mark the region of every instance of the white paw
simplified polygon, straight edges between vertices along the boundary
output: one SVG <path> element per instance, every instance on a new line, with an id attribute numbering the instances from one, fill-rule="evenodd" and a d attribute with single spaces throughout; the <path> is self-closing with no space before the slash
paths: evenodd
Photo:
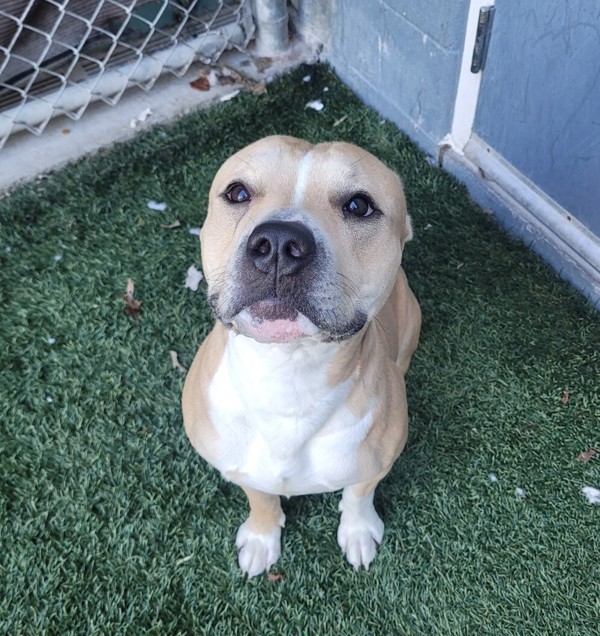
<path id="1" fill-rule="evenodd" d="M 249 578 L 253 577 L 269 569 L 278 559 L 280 555 L 280 550 L 281 528 L 277 526 L 267 533 L 256 533 L 247 528 L 248 522 L 244 522 L 238 530 L 236 538 L 236 545 L 238 549 L 238 559 L 239 565 L 243 572 L 247 574 Z"/>
<path id="2" fill-rule="evenodd" d="M 342 514 L 337 535 L 337 540 L 349 563 L 357 570 L 362 566 L 368 569 L 376 554 L 377 546 L 383 538 L 384 524 L 375 511 L 367 516 L 359 517 Z"/>

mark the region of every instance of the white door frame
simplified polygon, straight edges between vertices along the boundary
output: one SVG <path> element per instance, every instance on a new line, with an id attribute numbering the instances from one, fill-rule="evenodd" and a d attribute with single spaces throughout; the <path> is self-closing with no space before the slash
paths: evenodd
<path id="1" fill-rule="evenodd" d="M 482 72 L 475 73 L 471 72 L 472 53 L 474 48 L 480 9 L 485 6 L 495 6 L 495 0 L 471 0 L 468 14 L 463 51 L 452 122 L 450 131 L 442 141 L 441 146 L 451 149 L 462 156 L 466 145 L 471 137 L 474 124 L 480 89 Z"/>

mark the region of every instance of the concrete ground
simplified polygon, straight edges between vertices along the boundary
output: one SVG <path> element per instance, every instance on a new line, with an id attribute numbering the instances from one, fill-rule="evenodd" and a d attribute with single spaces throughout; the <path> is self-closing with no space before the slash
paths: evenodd
<path id="1" fill-rule="evenodd" d="M 181 79 L 171 75 L 162 76 L 148 92 L 136 87 L 129 89 L 115 107 L 100 102 L 91 104 L 80 119 L 76 121 L 62 115 L 51 120 L 40 137 L 24 131 L 12 135 L 0 151 L 0 193 L 33 179 L 44 173 L 55 170 L 68 163 L 112 144 L 130 139 L 140 131 L 156 125 L 174 120 L 194 110 L 210 106 L 241 87 L 233 85 L 215 86 L 206 92 L 190 87 L 191 82 L 211 69 L 202 63 L 195 63 Z M 295 43 L 285 57 L 269 59 L 253 57 L 251 47 L 246 54 L 235 51 L 224 53 L 216 66 L 233 68 L 254 81 L 270 81 L 273 77 L 298 64 L 311 58 L 312 52 L 300 43 Z M 151 112 L 145 121 L 138 121 L 134 128 L 131 122 L 147 111 Z"/>

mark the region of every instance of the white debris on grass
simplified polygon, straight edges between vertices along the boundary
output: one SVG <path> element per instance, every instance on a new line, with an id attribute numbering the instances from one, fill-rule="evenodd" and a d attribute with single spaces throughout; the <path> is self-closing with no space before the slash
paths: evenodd
<path id="1" fill-rule="evenodd" d="M 237 89 L 232 92 L 226 94 L 220 97 L 220 102 L 225 102 L 230 100 L 234 98 L 241 92 L 240 89 Z"/>
<path id="2" fill-rule="evenodd" d="M 61 254 L 57 254 L 53 257 L 56 262 L 59 262 L 61 259 L 62 261 L 63 255 Z"/>
<path id="3" fill-rule="evenodd" d="M 600 504 L 600 489 L 595 488 L 590 486 L 585 486 L 580 490 L 586 497 L 589 504 Z"/>
<path id="4" fill-rule="evenodd" d="M 427 223 L 425 227 L 424 226 L 424 230 L 428 230 L 432 228 L 433 227 L 431 223 Z"/>
<path id="5" fill-rule="evenodd" d="M 518 487 L 516 488 L 515 489 L 515 496 L 520 499 L 524 499 L 526 495 L 525 491 L 522 488 Z"/>
<path id="6" fill-rule="evenodd" d="M 498 482 L 498 478 L 496 474 L 494 473 L 489 473 L 488 475 L 488 479 L 491 483 L 495 483 Z"/>
<path id="7" fill-rule="evenodd" d="M 130 128 L 137 128 L 140 124 L 145 122 L 152 114 L 152 110 L 149 108 L 147 108 L 142 111 L 134 118 L 130 120 Z"/>
<path id="8" fill-rule="evenodd" d="M 305 75 L 302 79 L 303 82 L 306 83 L 310 82 L 312 78 L 311 75 Z"/>
<path id="9" fill-rule="evenodd" d="M 324 109 L 324 105 L 322 101 L 320 99 L 316 99 L 307 103 L 304 109 L 309 108 L 313 109 L 318 112 L 322 111 Z"/>
<path id="10" fill-rule="evenodd" d="M 172 367 L 182 372 L 186 372 L 187 370 L 179 361 L 177 352 L 172 350 L 169 353 L 171 359 Z"/>
<path id="11" fill-rule="evenodd" d="M 158 211 L 163 212 L 164 210 L 165 212 L 168 207 L 166 203 L 164 202 L 160 202 L 153 200 L 151 200 L 147 202 L 147 207 L 152 210 L 154 211 Z"/>
<path id="12" fill-rule="evenodd" d="M 53 403 L 53 401 L 52 397 L 48 396 L 46 398 L 46 402 L 49 403 Z"/>
<path id="13" fill-rule="evenodd" d="M 9 253 L 12 252 L 12 246 L 8 245 L 5 248 L 5 252 Z"/>
<path id="14" fill-rule="evenodd" d="M 193 228 L 189 228 L 189 234 L 195 236 L 200 236 L 201 234 L 201 228 L 197 227 L 191 227 Z"/>
<path id="15" fill-rule="evenodd" d="M 202 272 L 193 265 L 188 268 L 185 284 L 185 287 L 195 291 L 198 289 L 199 284 L 202 280 L 203 276 Z"/>
<path id="16" fill-rule="evenodd" d="M 50 337 L 46 339 L 47 344 L 51 345 L 55 344 L 56 340 L 55 338 L 51 337 Z"/>

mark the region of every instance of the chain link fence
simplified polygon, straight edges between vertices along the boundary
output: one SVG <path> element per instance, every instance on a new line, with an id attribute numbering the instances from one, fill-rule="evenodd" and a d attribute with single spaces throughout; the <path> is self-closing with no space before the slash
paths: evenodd
<path id="1" fill-rule="evenodd" d="M 11 134 L 24 129 L 39 135 L 53 116 L 62 114 L 78 120 L 92 101 L 100 100 L 114 106 L 128 87 L 135 86 L 148 90 L 164 71 L 181 76 L 196 59 L 213 64 L 224 50 L 232 48 L 245 49 L 254 33 L 250 0 L 0 0 L 0 149 Z"/>

